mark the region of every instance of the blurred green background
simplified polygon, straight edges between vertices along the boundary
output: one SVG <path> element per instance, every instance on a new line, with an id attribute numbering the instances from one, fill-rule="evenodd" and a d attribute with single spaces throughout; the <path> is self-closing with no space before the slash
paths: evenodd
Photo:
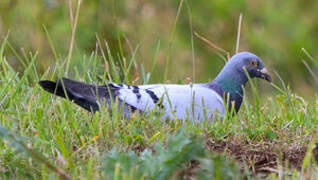
<path id="1" fill-rule="evenodd" d="M 279 1 L 275 0 L 258 1 L 248 0 L 185 0 L 181 10 L 179 19 L 177 23 L 174 35 L 171 35 L 178 8 L 180 1 L 174 0 L 159 1 L 151 0 L 83 0 L 80 9 L 72 62 L 72 66 L 88 58 L 96 48 L 96 35 L 102 39 L 108 42 L 115 59 L 119 53 L 121 44 L 125 56 L 131 57 L 132 52 L 138 47 L 136 55 L 137 62 L 143 64 L 146 70 L 150 71 L 152 63 L 156 56 L 156 50 L 160 41 L 158 61 L 151 83 L 162 82 L 162 78 L 169 52 L 171 60 L 168 73 L 170 82 L 177 82 L 193 75 L 193 54 L 195 61 L 195 82 L 205 82 L 214 78 L 225 63 L 215 51 L 200 39 L 193 37 L 193 50 L 191 44 L 191 24 L 193 30 L 233 54 L 235 50 L 236 36 L 239 14 L 243 13 L 243 19 L 240 46 L 240 51 L 250 51 L 261 57 L 274 78 L 275 83 L 280 83 L 274 72 L 278 72 L 286 83 L 303 96 L 314 95 L 317 84 L 308 70 L 301 61 L 305 60 L 311 66 L 313 71 L 317 73 L 317 69 L 300 48 L 304 48 L 314 57 L 318 57 L 318 1 L 310 0 Z M 67 59 L 71 37 L 71 30 L 69 10 L 69 1 L 59 0 L 0 0 L 0 33 L 1 41 L 9 33 L 9 41 L 19 54 L 28 55 L 29 51 L 38 52 L 37 65 L 39 71 L 43 73 L 48 67 L 53 66 L 56 61 Z M 6 48 L 6 57 L 10 64 L 19 71 L 23 71 L 23 67 L 19 62 L 12 51 Z M 47 36 L 44 27 L 46 27 L 58 54 L 58 59 L 55 59 Z M 77 1 L 73 0 L 73 9 L 75 12 Z M 271 91 L 272 87 L 266 86 L 267 91 Z"/>

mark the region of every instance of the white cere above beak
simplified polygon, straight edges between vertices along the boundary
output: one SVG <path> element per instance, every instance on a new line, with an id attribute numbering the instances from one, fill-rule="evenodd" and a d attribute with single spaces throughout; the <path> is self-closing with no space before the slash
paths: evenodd
<path id="1" fill-rule="evenodd" d="M 261 73 L 268 74 L 268 72 L 266 68 L 264 68 L 260 70 Z"/>

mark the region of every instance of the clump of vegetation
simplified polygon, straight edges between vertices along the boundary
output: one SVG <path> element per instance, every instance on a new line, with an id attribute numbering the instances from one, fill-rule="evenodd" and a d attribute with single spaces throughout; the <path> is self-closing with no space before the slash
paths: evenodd
<path id="1" fill-rule="evenodd" d="M 104 168 L 105 174 L 109 176 L 110 179 L 160 179 L 190 177 L 197 177 L 209 179 L 211 177 L 230 179 L 239 179 L 240 175 L 239 169 L 231 162 L 222 156 L 216 155 L 212 155 L 212 153 L 207 151 L 202 140 L 191 136 L 181 127 L 176 134 L 170 135 L 168 136 L 167 145 L 165 146 L 161 143 L 156 143 L 151 150 L 146 149 L 138 154 L 133 151 L 129 151 L 128 153 L 120 153 L 115 148 L 111 152 L 107 153 L 104 163 Z"/>
<path id="2" fill-rule="evenodd" d="M 183 79 L 165 79 L 162 72 L 170 72 L 162 64 L 162 49 L 169 49 L 165 52 L 172 60 L 175 55 L 171 43 L 175 38 L 181 45 L 182 37 L 193 37 L 192 29 L 190 36 L 182 35 L 190 32 L 179 32 L 176 24 L 180 21 L 182 28 L 200 7 L 185 3 L 184 7 L 193 7 L 186 18 L 178 11 L 169 40 L 155 43 L 151 51 L 131 46 L 128 38 L 120 33 L 111 33 L 110 44 L 118 43 L 116 47 L 109 46 L 107 42 L 91 33 L 85 37 L 84 26 L 93 27 L 80 21 L 80 38 L 78 43 L 86 46 L 75 46 L 75 33 L 69 34 L 73 47 L 63 44 L 66 39 L 64 35 L 55 40 L 56 32 L 64 32 L 65 21 L 53 27 L 44 27 L 43 36 L 39 41 L 26 41 L 34 43 L 45 42 L 48 47 L 38 53 L 17 50 L 19 46 L 15 31 L 1 39 L 0 50 L 0 177 L 4 179 L 45 179 L 49 178 L 76 179 L 150 179 L 198 178 L 203 179 L 217 178 L 230 179 L 266 177 L 274 179 L 291 178 L 289 179 L 309 178 L 313 179 L 318 178 L 317 168 L 318 151 L 317 147 L 318 99 L 315 95 L 308 102 L 280 79 L 280 72 L 275 74 L 281 82 L 273 84 L 270 95 L 263 95 L 258 89 L 263 86 L 252 80 L 245 90 L 247 95 L 240 111 L 236 116 L 227 116 L 222 119 L 216 118 L 213 122 L 193 123 L 188 121 L 172 120 L 161 121 L 160 113 L 155 112 L 144 115 L 135 113 L 130 120 L 123 118 L 122 113 L 116 110 L 117 106 L 112 107 L 113 112 L 111 116 L 106 107 L 102 107 L 100 112 L 88 113 L 72 103 L 53 96 L 43 91 L 36 83 L 41 79 L 53 79 L 66 75 L 85 82 L 102 84 L 109 81 L 133 84 L 147 84 L 155 81 L 159 83 L 168 80 L 183 83 Z M 314 69 L 318 68 L 317 60 L 306 49 L 302 49 L 304 69 L 314 79 L 318 79 Z M 257 50 L 271 56 L 279 56 L 268 52 L 272 52 L 257 35 L 259 31 L 247 33 L 248 38 Z M 287 53 L 289 58 L 300 50 L 299 45 L 305 43 L 306 37 L 301 40 L 291 43 L 292 54 Z M 289 28 L 291 24 L 282 17 L 275 23 L 286 22 L 288 29 L 303 38 L 303 30 Z M 53 66 L 49 66 L 47 61 L 43 61 L 43 53 L 46 57 L 49 53 L 56 61 Z M 221 28 L 221 31 L 227 33 L 220 36 L 228 38 L 226 42 L 234 40 L 225 34 L 234 34 Z M 137 60 L 143 58 L 148 59 L 153 59 L 149 66 Z M 96 3 L 92 2 L 85 12 L 93 12 Z M 268 2 L 264 13 L 269 15 L 272 3 Z M 9 18 L 17 9 L 0 18 Z M 221 9 L 226 5 L 210 2 Z M 191 51 L 195 50 L 193 40 L 191 38 Z M 95 45 L 87 47 L 92 38 Z M 92 51 L 88 57 L 83 49 Z M 218 15 L 223 17 L 224 11 L 218 11 Z M 267 25 L 272 27 L 272 16 Z M 27 33 L 30 27 L 23 26 Z M 75 17 L 71 27 L 75 28 Z M 68 54 L 67 58 L 63 58 L 62 54 Z M 295 63 L 287 67 L 295 67 Z M 256 20 L 248 19 L 249 23 Z M 242 1 L 239 7 L 244 7 Z M 13 4 L 20 1 L 12 1 Z M 225 43 L 225 39 L 219 40 Z M 175 65 L 176 61 L 170 61 Z"/>

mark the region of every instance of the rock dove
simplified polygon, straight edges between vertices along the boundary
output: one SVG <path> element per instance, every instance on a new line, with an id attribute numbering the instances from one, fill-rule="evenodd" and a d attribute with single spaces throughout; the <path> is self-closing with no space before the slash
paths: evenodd
<path id="1" fill-rule="evenodd" d="M 133 112 L 138 111 L 142 113 L 146 113 L 153 110 L 159 110 L 163 112 L 162 118 L 177 118 L 181 120 L 188 118 L 193 122 L 198 121 L 202 122 L 206 119 L 211 120 L 211 118 L 217 114 L 224 116 L 226 113 L 227 104 L 231 104 L 229 107 L 229 112 L 234 108 L 232 112 L 238 113 L 243 99 L 243 88 L 249 79 L 247 74 L 252 78 L 256 77 L 264 79 L 271 83 L 271 77 L 267 72 L 261 59 L 252 53 L 246 52 L 240 52 L 233 56 L 225 65 L 221 71 L 213 81 L 206 83 L 181 85 L 173 84 L 162 84 L 142 85 L 136 86 L 132 85 L 109 83 L 101 86 L 74 81 L 66 78 L 59 79 L 55 82 L 46 80 L 39 82 L 43 89 L 58 96 L 67 98 L 87 110 L 94 112 L 99 110 L 102 103 L 105 103 L 109 110 L 112 103 L 117 102 L 119 107 L 121 107 L 125 117 L 130 117 Z"/>

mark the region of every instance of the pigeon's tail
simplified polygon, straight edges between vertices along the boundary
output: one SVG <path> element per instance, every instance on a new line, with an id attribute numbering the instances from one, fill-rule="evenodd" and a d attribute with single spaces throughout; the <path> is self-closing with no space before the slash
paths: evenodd
<path id="1" fill-rule="evenodd" d="M 42 80 L 44 81 L 39 81 L 40 86 L 45 90 L 58 96 L 60 96 L 64 98 L 66 98 L 66 95 L 64 90 L 62 86 L 57 85 L 58 83 L 52 81 L 46 80 Z"/>
<path id="2" fill-rule="evenodd" d="M 60 79 L 59 79 L 55 82 L 46 80 L 40 81 L 39 82 L 40 86 L 45 90 L 51 93 L 61 97 L 66 98 L 74 102 L 85 109 L 89 111 L 93 111 L 94 112 L 99 110 L 99 107 L 97 101 L 102 98 L 109 99 L 109 94 L 107 90 L 108 89 L 103 86 L 99 86 L 88 84 L 83 83 L 71 80 L 64 78 Z"/>

